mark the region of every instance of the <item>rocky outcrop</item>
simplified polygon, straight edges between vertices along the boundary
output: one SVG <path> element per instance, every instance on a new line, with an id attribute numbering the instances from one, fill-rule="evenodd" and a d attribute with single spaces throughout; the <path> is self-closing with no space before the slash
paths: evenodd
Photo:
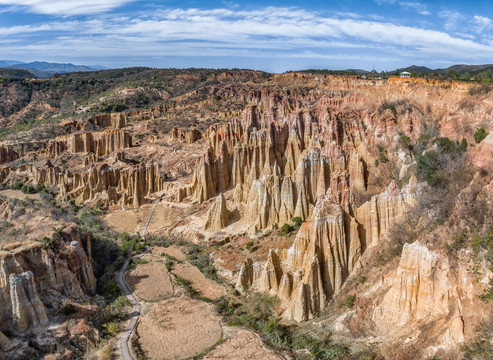
<path id="1" fill-rule="evenodd" d="M 4 351 L 8 350 L 11 346 L 10 340 L 9 340 L 7 336 L 5 336 L 1 331 L 0 333 L 0 350 Z"/>
<path id="2" fill-rule="evenodd" d="M 448 301 L 450 286 L 446 272 L 448 264 L 442 264 L 441 268 L 438 267 L 438 255 L 420 244 L 413 243 L 404 245 L 400 263 L 391 280 L 391 287 L 378 307 L 373 312 L 373 320 L 381 326 L 385 324 L 402 327 L 411 321 L 418 321 L 424 318 L 432 316 L 442 317 L 449 312 Z"/>
<path id="3" fill-rule="evenodd" d="M 127 115 L 122 113 L 110 113 L 96 116 L 88 121 L 102 128 L 114 128 L 119 129 L 127 126 Z"/>
<path id="4" fill-rule="evenodd" d="M 431 358 L 441 351 L 453 352 L 455 358 L 465 340 L 477 330 L 473 324 L 481 321 L 488 313 L 478 298 L 470 272 L 467 268 L 467 261 L 454 268 L 447 257 L 419 243 L 404 244 L 400 262 L 387 281 L 382 281 L 374 285 L 374 289 L 381 288 L 380 296 L 376 298 L 374 290 L 369 291 L 373 294 L 373 306 L 368 310 L 371 314 L 371 320 L 377 332 L 386 338 L 386 346 L 382 347 L 384 354 L 390 358 L 406 352 L 415 358 Z M 402 339 L 406 339 L 403 345 Z"/>
<path id="5" fill-rule="evenodd" d="M 69 171 L 53 165 L 50 161 L 46 161 L 43 166 L 37 165 L 23 166 L 17 169 L 5 168 L 0 169 L 0 181 L 6 182 L 21 178 L 26 183 L 39 183 L 49 186 L 56 185 L 60 190 L 60 195 L 65 198 L 74 199 L 80 203 L 96 200 L 108 205 L 120 204 L 138 207 L 145 202 L 145 197 L 165 189 L 166 183 L 162 176 L 161 167 L 155 162 L 133 166 L 132 165 L 113 167 L 105 163 L 89 164 L 81 171 Z"/>
<path id="6" fill-rule="evenodd" d="M 373 196 L 366 195 L 369 190 L 368 178 L 369 164 L 375 164 L 369 139 L 395 134 L 397 126 L 393 121 L 386 122 L 375 116 L 368 119 L 368 113 L 348 112 L 345 106 L 355 100 L 353 96 L 340 92 L 334 92 L 322 97 L 311 106 L 300 108 L 281 103 L 275 96 L 269 98 L 270 102 L 246 106 L 241 119 L 235 119 L 223 126 L 213 126 L 203 135 L 207 140 L 207 150 L 198 163 L 189 185 L 179 190 L 178 199 L 182 201 L 186 199 L 200 203 L 226 192 L 232 194 L 232 204 L 241 217 L 241 223 L 249 225 L 251 233 L 279 227 L 297 217 L 304 222 L 290 250 L 271 250 L 265 263 L 256 265 L 252 259 L 247 259 L 241 268 L 236 287 L 242 291 L 259 291 L 278 296 L 281 300 L 285 317 L 299 321 L 306 320 L 323 309 L 340 289 L 367 247 L 378 243 L 379 239 L 413 206 L 415 199 L 416 178 L 412 178 L 409 184 L 401 190 L 392 181 L 385 191 Z M 221 229 L 226 223 L 212 224 L 211 218 L 218 220 L 222 195 L 208 212 L 206 228 Z M 358 207 L 354 194 L 371 199 Z"/>
<path id="7" fill-rule="evenodd" d="M 92 153 L 97 156 L 105 156 L 122 149 L 128 148 L 132 146 L 132 138 L 130 134 L 122 130 L 107 130 L 107 131 L 65 135 L 50 141 L 47 146 L 46 153 L 52 157 L 58 156 L 65 151 L 73 153 Z"/>
<path id="8" fill-rule="evenodd" d="M 236 287 L 241 291 L 259 291 L 278 296 L 281 300 L 285 317 L 299 321 L 307 320 L 324 308 L 332 298 L 341 288 L 344 282 L 355 267 L 363 252 L 370 245 L 376 242 L 389 229 L 389 224 L 403 216 L 414 204 L 415 179 L 401 191 L 392 183 L 386 191 L 374 197 L 355 211 L 356 214 L 364 214 L 370 203 L 378 203 L 372 210 L 372 221 L 361 222 L 339 203 L 329 190 L 326 195 L 318 196 L 312 215 L 301 227 L 292 246 L 287 250 L 271 250 L 265 265 L 255 264 L 248 258 L 241 268 Z M 371 230 L 368 225 L 376 230 L 374 239 L 367 235 Z"/>
<path id="9" fill-rule="evenodd" d="M 30 328 L 49 325 L 44 303 L 56 307 L 65 297 L 78 301 L 86 299 L 86 295 L 91 295 L 95 293 L 96 283 L 91 262 L 91 245 L 89 237 L 83 244 L 80 231 L 76 227 L 70 226 L 63 231 L 54 235 L 53 242 L 56 253 L 37 244 L 26 245 L 14 248 L 1 254 L 0 263 L 0 329 L 19 332 L 25 332 Z"/>
<path id="10" fill-rule="evenodd" d="M 8 163 L 14 161 L 20 157 L 20 155 L 10 147 L 6 147 L 0 146 L 0 164 Z"/>
<path id="11" fill-rule="evenodd" d="M 207 219 L 206 223 L 204 227 L 206 230 L 210 230 L 214 231 L 219 230 L 227 226 L 228 222 L 230 218 L 230 213 L 227 208 L 226 201 L 222 193 L 217 198 L 214 204 L 212 205 L 207 214 Z"/>
<path id="12" fill-rule="evenodd" d="M 20 274 L 10 274 L 9 278 L 12 307 L 12 321 L 14 329 L 21 332 L 25 331 L 31 326 L 36 327 L 41 326 L 45 327 L 49 324 L 45 308 L 39 297 L 37 292 L 33 274 L 31 271 L 27 271 Z"/>
<path id="13" fill-rule="evenodd" d="M 171 130 L 170 135 L 172 139 L 181 141 L 188 144 L 191 144 L 201 139 L 202 135 L 200 131 L 195 128 L 186 129 L 182 129 L 175 127 Z"/>

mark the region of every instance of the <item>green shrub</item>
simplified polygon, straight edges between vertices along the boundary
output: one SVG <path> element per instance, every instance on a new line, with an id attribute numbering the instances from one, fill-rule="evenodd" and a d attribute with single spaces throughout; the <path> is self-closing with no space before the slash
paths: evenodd
<path id="1" fill-rule="evenodd" d="M 132 239 L 125 241 L 121 246 L 121 250 L 125 255 L 129 255 L 132 252 L 136 254 L 140 254 L 145 248 L 145 241 L 140 238 L 132 238 Z"/>
<path id="2" fill-rule="evenodd" d="M 119 258 L 116 260 L 110 265 L 112 270 L 114 271 L 118 271 L 119 270 L 123 267 L 124 263 L 123 259 Z"/>
<path id="3" fill-rule="evenodd" d="M 38 183 L 35 188 L 37 192 L 48 192 L 48 191 L 45 186 L 44 184 Z"/>
<path id="4" fill-rule="evenodd" d="M 143 259 L 130 259 L 128 267 L 129 270 L 134 269 L 137 265 L 141 264 L 145 264 L 149 262 L 148 261 Z"/>
<path id="5" fill-rule="evenodd" d="M 245 246 L 247 250 L 250 250 L 253 246 L 254 245 L 253 241 L 249 241 L 246 245 L 247 246 Z"/>
<path id="6" fill-rule="evenodd" d="M 263 335 L 267 337 L 272 344 L 277 347 L 289 347 L 291 344 L 291 339 L 287 329 L 274 320 L 270 320 L 263 328 L 262 331 Z"/>
<path id="7" fill-rule="evenodd" d="M 482 128 L 478 128 L 474 134 L 473 137 L 477 144 L 478 143 L 479 143 L 486 138 L 488 134 L 487 133 L 485 129 L 481 127 Z"/>
<path id="8" fill-rule="evenodd" d="M 466 173 L 464 170 L 464 153 L 467 149 L 467 141 L 453 142 L 449 139 L 444 137 L 442 138 L 436 138 L 433 142 L 436 146 L 436 150 L 431 150 L 427 151 L 423 154 L 417 154 L 417 161 L 418 169 L 417 173 L 419 181 L 427 181 L 432 187 L 441 188 L 445 188 L 450 183 L 456 182 Z"/>
<path id="9" fill-rule="evenodd" d="M 493 344 L 491 340 L 493 337 L 493 322 L 489 321 L 477 329 L 476 337 L 474 341 L 468 344 L 463 347 L 465 360 L 489 360 L 493 359 Z"/>
<path id="10" fill-rule="evenodd" d="M 14 181 L 16 182 L 13 182 L 11 187 L 13 191 L 14 190 L 20 190 L 22 188 L 23 184 L 23 183 L 19 181 Z"/>
<path id="11" fill-rule="evenodd" d="M 37 193 L 37 191 L 34 186 L 30 185 L 24 185 L 21 187 L 21 191 L 26 194 L 33 194 Z"/>
<path id="12" fill-rule="evenodd" d="M 107 294 L 111 296 L 115 296 L 119 294 L 120 292 L 120 288 L 116 282 L 117 281 L 111 280 L 108 280 L 104 281 L 104 290 Z"/>
<path id="13" fill-rule="evenodd" d="M 187 259 L 195 266 L 208 278 L 215 281 L 219 281 L 220 278 L 209 256 L 210 255 L 203 250 L 200 246 L 193 244 L 187 244 L 186 252 L 187 254 Z"/>
<path id="14" fill-rule="evenodd" d="M 121 295 L 123 296 L 120 296 L 116 299 L 114 300 L 113 305 L 117 307 L 123 307 L 129 305 L 130 305 L 130 303 L 129 299 L 125 296 Z"/>
<path id="15" fill-rule="evenodd" d="M 345 300 L 345 304 L 348 308 L 352 309 L 354 306 L 355 300 L 356 300 L 355 296 L 351 295 L 348 295 Z"/>
<path id="16" fill-rule="evenodd" d="M 43 249 L 44 248 L 53 249 L 55 246 L 54 240 L 45 236 L 46 237 L 43 237 L 41 241 Z"/>
<path id="17" fill-rule="evenodd" d="M 281 235 L 286 236 L 290 236 L 295 229 L 292 225 L 286 223 L 282 226 L 281 231 Z"/>
<path id="18" fill-rule="evenodd" d="M 120 325 L 114 322 L 108 322 L 104 324 L 103 327 L 105 330 L 105 337 L 107 338 L 115 336 L 119 331 L 120 329 Z"/>
<path id="19" fill-rule="evenodd" d="M 76 310 L 75 306 L 71 303 L 65 303 L 62 309 L 62 313 L 65 315 L 70 315 L 76 313 Z"/>
<path id="20" fill-rule="evenodd" d="M 193 288 L 190 281 L 186 279 L 179 276 L 176 276 L 176 280 L 177 284 L 183 287 L 189 296 L 193 297 L 197 295 L 198 295 L 198 291 Z"/>
<path id="21" fill-rule="evenodd" d="M 292 220 L 292 222 L 296 225 L 294 226 L 298 229 L 300 228 L 302 223 L 303 223 L 303 221 L 301 217 L 294 217 Z"/>

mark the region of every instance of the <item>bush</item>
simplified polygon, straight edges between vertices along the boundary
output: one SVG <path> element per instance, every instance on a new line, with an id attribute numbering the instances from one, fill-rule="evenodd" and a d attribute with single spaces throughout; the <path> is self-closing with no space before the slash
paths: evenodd
<path id="1" fill-rule="evenodd" d="M 120 325 L 114 322 L 108 322 L 104 324 L 103 327 L 105 330 L 105 337 L 107 338 L 115 336 L 119 331 L 120 329 Z"/>
<path id="2" fill-rule="evenodd" d="M 303 223 L 303 221 L 301 217 L 294 217 L 292 220 L 292 221 L 295 225 L 294 226 L 298 229 L 300 228 L 302 223 Z"/>
<path id="3" fill-rule="evenodd" d="M 291 343 L 291 340 L 287 329 L 279 324 L 274 320 L 270 320 L 267 325 L 266 324 L 262 330 L 263 335 L 267 337 L 272 344 L 277 347 L 289 347 Z"/>
<path id="4" fill-rule="evenodd" d="M 48 191 L 45 186 L 46 185 L 38 183 L 35 188 L 37 192 L 48 192 Z"/>
<path id="5" fill-rule="evenodd" d="M 464 352 L 464 359 L 469 360 L 491 360 L 493 357 L 493 343 L 490 341 L 493 337 L 493 323 L 491 321 L 477 329 L 477 333 L 475 341 L 463 347 Z"/>
<path id="6" fill-rule="evenodd" d="M 145 241 L 143 240 L 139 237 L 140 238 L 133 238 L 124 242 L 121 246 L 121 250 L 125 255 L 129 255 L 132 251 L 136 254 L 140 254 L 145 248 Z"/>
<path id="7" fill-rule="evenodd" d="M 418 171 L 417 173 L 419 181 L 427 181 L 432 187 L 441 188 L 445 188 L 451 182 L 457 182 L 464 174 L 465 158 L 464 154 L 467 149 L 467 141 L 453 142 L 447 138 L 436 138 L 433 142 L 436 146 L 436 150 L 431 150 L 427 151 L 423 154 L 417 154 Z"/>
<path id="8" fill-rule="evenodd" d="M 199 294 L 198 293 L 191 285 L 191 282 L 186 279 L 179 276 L 176 276 L 176 280 L 177 284 L 183 287 L 189 296 L 193 297 Z"/>
<path id="9" fill-rule="evenodd" d="M 187 259 L 195 266 L 208 278 L 215 281 L 219 281 L 220 278 L 209 256 L 209 254 L 204 251 L 200 246 L 193 244 L 188 244 L 186 251 L 187 255 Z"/>
<path id="10" fill-rule="evenodd" d="M 76 310 L 75 306 L 71 303 L 65 303 L 62 309 L 62 313 L 65 315 L 70 315 L 76 313 Z"/>
<path id="11" fill-rule="evenodd" d="M 482 128 L 478 128 L 474 134 L 473 137 L 477 144 L 478 143 L 479 143 L 486 138 L 488 134 L 487 133 L 485 129 L 481 127 Z"/>
<path id="12" fill-rule="evenodd" d="M 176 260 L 175 258 L 166 254 L 165 266 L 167 270 L 167 271 L 171 271 L 175 260 Z"/>
<path id="13" fill-rule="evenodd" d="M 15 181 L 14 183 L 13 181 L 11 188 L 12 186 L 12 190 L 20 190 L 22 188 L 23 184 L 23 183 L 19 181 Z"/>
<path id="14" fill-rule="evenodd" d="M 55 245 L 54 240 L 45 236 L 41 241 L 42 245 L 43 248 L 52 249 L 56 246 Z"/>
<path id="15" fill-rule="evenodd" d="M 117 283 L 113 280 L 109 278 L 107 273 L 105 276 L 101 277 L 98 281 L 98 293 L 105 296 L 112 298 L 113 298 L 120 294 L 120 289 Z"/>
<path id="16" fill-rule="evenodd" d="M 355 296 L 351 295 L 348 295 L 345 300 L 345 304 L 348 308 L 352 309 L 354 306 L 355 300 L 356 300 Z"/>
<path id="17" fill-rule="evenodd" d="M 281 235 L 286 236 L 290 236 L 295 229 L 295 227 L 289 224 L 286 223 L 282 226 L 281 231 Z"/>
<path id="18" fill-rule="evenodd" d="M 37 193 L 37 190 L 33 187 L 35 186 L 29 185 L 24 185 L 21 187 L 21 191 L 26 194 L 33 194 Z"/>
<path id="19" fill-rule="evenodd" d="M 247 250 L 250 250 L 253 246 L 254 245 L 253 241 L 249 241 L 246 245 L 247 246 L 245 246 Z"/>

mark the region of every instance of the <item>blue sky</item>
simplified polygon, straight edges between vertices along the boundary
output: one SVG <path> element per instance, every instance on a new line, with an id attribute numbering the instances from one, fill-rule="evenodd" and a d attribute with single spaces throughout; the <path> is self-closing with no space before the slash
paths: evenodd
<path id="1" fill-rule="evenodd" d="M 0 0 L 0 59 L 13 59 L 27 62 L 37 60 L 91 65 L 96 64 L 111 67 L 143 66 L 160 67 L 241 67 L 277 72 L 310 68 L 346 69 L 355 68 L 389 70 L 414 64 L 436 68 L 461 63 L 476 64 L 493 63 L 493 6 L 490 1 L 460 1 L 456 0 L 420 1 L 408 0 L 268 1 L 209 1 L 51 0 Z"/>

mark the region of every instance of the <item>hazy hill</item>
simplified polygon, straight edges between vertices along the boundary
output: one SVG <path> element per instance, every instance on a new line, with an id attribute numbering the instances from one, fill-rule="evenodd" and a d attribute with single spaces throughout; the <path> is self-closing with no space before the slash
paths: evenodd
<path id="1" fill-rule="evenodd" d="M 0 69 L 0 77 L 17 78 L 22 79 L 31 78 L 35 78 L 36 76 L 32 73 L 29 71 L 22 69 L 1 68 Z"/>
<path id="2" fill-rule="evenodd" d="M 69 63 L 53 63 L 41 61 L 37 61 L 28 63 L 24 63 L 19 61 L 11 60 L 0 60 L 0 66 L 5 68 L 18 69 L 26 70 L 41 78 L 46 78 L 58 73 L 82 72 L 102 70 L 107 68 L 101 66 L 97 66 L 91 67 L 83 65 L 76 65 Z"/>

